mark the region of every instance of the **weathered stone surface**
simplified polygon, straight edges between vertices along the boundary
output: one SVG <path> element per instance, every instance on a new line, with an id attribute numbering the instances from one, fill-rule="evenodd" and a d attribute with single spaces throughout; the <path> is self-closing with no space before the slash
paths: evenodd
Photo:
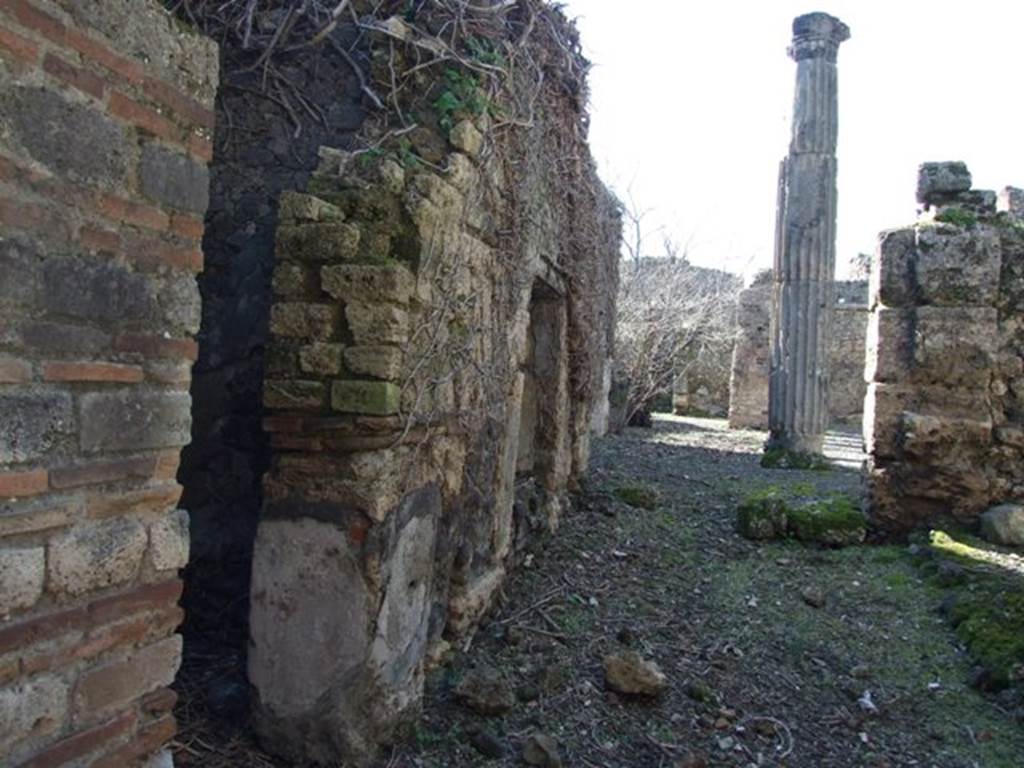
<path id="1" fill-rule="evenodd" d="M 107 450 L 138 449 L 181 446 L 189 443 L 191 422 L 191 398 L 187 393 L 172 391 L 147 391 L 134 389 L 115 392 L 96 392 L 83 395 L 80 400 L 80 444 L 83 451 L 91 452 Z"/>
<path id="2" fill-rule="evenodd" d="M 156 520 L 149 526 L 149 544 L 150 560 L 157 571 L 173 570 L 183 568 L 187 565 L 189 553 L 189 516 L 187 510 L 175 509 Z"/>
<path id="3" fill-rule="evenodd" d="M 824 340 L 829 337 L 834 309 L 831 283 L 834 275 L 836 198 L 837 73 L 835 64 L 839 45 L 849 37 L 849 29 L 837 19 L 819 12 L 795 18 L 790 56 L 797 62 L 797 80 L 790 152 L 780 169 L 773 299 L 771 370 L 769 378 L 769 425 L 771 433 L 765 449 L 812 455 L 821 453 L 824 430 L 828 425 L 827 393 L 829 361 Z"/>
<path id="4" fill-rule="evenodd" d="M 157 308 L 153 287 L 145 276 L 103 261 L 84 259 L 50 259 L 44 264 L 42 302 L 47 309 L 58 315 L 67 315 L 88 321 L 152 321 L 156 316 Z"/>
<path id="5" fill-rule="evenodd" d="M 301 299 L 308 296 L 314 295 L 318 287 L 316 273 L 310 266 L 289 262 L 282 262 L 275 266 L 272 278 L 272 289 L 275 294 L 291 299 Z"/>
<path id="6" fill-rule="evenodd" d="M 11 612 L 30 607 L 35 604 L 42 595 L 45 576 L 45 548 L 38 547 L 0 547 L 0 617 L 7 617 Z"/>
<path id="7" fill-rule="evenodd" d="M 344 356 L 345 364 L 352 372 L 386 380 L 397 380 L 402 372 L 403 352 L 397 346 L 382 346 L 350 347 L 345 350 Z"/>
<path id="8" fill-rule="evenodd" d="M 0 752 L 10 755 L 18 745 L 26 741 L 55 732 L 62 726 L 67 709 L 68 683 L 55 676 L 45 675 L 0 688 Z"/>
<path id="9" fill-rule="evenodd" d="M 253 559 L 252 605 L 248 675 L 257 692 L 257 717 L 266 724 L 266 734 L 280 750 L 302 732 L 306 736 L 289 749 L 309 756 L 330 755 L 338 738 L 353 752 L 364 755 L 373 732 L 362 733 L 366 687 L 365 661 L 370 644 L 371 598 L 366 581 L 346 531 L 334 525 L 306 518 L 294 520 L 264 520 L 259 527 Z M 331 728 L 311 730 L 313 723 Z"/>
<path id="10" fill-rule="evenodd" d="M 343 353 L 345 349 L 343 345 L 334 343 L 323 343 L 318 342 L 301 347 L 299 351 L 299 366 L 303 372 L 326 376 L 337 375 L 341 370 Z"/>
<path id="11" fill-rule="evenodd" d="M 464 152 L 471 157 L 478 156 L 483 146 L 483 136 L 471 120 L 464 120 L 455 125 L 451 131 L 449 139 L 453 146 Z"/>
<path id="12" fill-rule="evenodd" d="M 73 431 L 74 425 L 71 396 L 66 392 L 34 394 L 0 394 L 0 463 L 29 461 L 42 457 Z"/>
<path id="13" fill-rule="evenodd" d="M 328 340 L 334 337 L 338 323 L 338 314 L 335 307 L 324 304 L 290 302 L 275 304 L 271 310 L 271 331 L 278 336 L 286 338 L 295 338 L 313 340 Z"/>
<path id="14" fill-rule="evenodd" d="M 139 176 L 142 193 L 153 201 L 168 207 L 203 214 L 209 205 L 209 179 L 207 167 L 184 154 L 166 149 L 156 144 L 147 144 L 143 147 L 140 161 Z"/>
<path id="15" fill-rule="evenodd" d="M 321 271 L 321 281 L 323 290 L 334 298 L 345 301 L 408 303 L 415 289 L 415 278 L 406 267 L 395 265 L 383 266 L 356 264 L 324 266 Z"/>
<path id="16" fill-rule="evenodd" d="M 918 170 L 917 201 L 926 205 L 946 197 L 971 190 L 972 177 L 965 163 L 958 162 L 927 162 L 920 165 Z"/>
<path id="17" fill-rule="evenodd" d="M 646 660 L 633 650 L 619 655 L 614 654 L 605 656 L 603 662 L 606 682 L 609 688 L 618 692 L 631 695 L 658 696 L 667 688 L 667 679 L 654 661 Z"/>
<path id="18" fill-rule="evenodd" d="M 562 768 L 563 764 L 558 748 L 557 740 L 547 734 L 537 733 L 529 736 L 526 741 L 523 748 L 523 759 L 526 764 L 543 768 Z"/>
<path id="19" fill-rule="evenodd" d="M 78 525 L 49 541 L 47 562 L 48 578 L 48 589 L 59 596 L 76 596 L 98 589 L 132 580 L 137 574 L 147 543 L 146 529 L 139 521 L 128 519 L 116 519 L 107 521 Z"/>
<path id="20" fill-rule="evenodd" d="M 334 222 L 319 222 L 280 226 L 277 230 L 277 250 L 279 257 L 314 262 L 352 260 L 359 253 L 360 229 L 348 223 Z"/>
<path id="21" fill-rule="evenodd" d="M 125 705 L 147 693 L 169 685 L 173 682 L 181 660 L 182 635 L 173 635 L 162 640 L 132 652 L 125 658 L 90 670 L 80 678 L 74 692 L 74 705 L 76 714 L 80 719 L 95 717 L 122 709 Z"/>
<path id="22" fill-rule="evenodd" d="M 327 386 L 321 381 L 285 380 L 265 379 L 263 389 L 263 402 L 265 407 L 285 410 L 296 409 L 322 409 L 326 400 Z"/>
<path id="23" fill-rule="evenodd" d="M 990 306 L 994 304 L 998 293 L 1001 258 L 998 233 L 988 228 L 966 230 L 956 227 L 940 225 L 920 227 L 917 234 L 917 256 L 915 263 L 916 303 L 951 306 Z"/>
<path id="24" fill-rule="evenodd" d="M 345 218 L 344 212 L 336 206 L 316 196 L 289 190 L 282 193 L 279 202 L 279 216 L 282 221 L 301 222 L 342 222 Z"/>
<path id="25" fill-rule="evenodd" d="M 30 87 L 16 87 L 0 97 L 7 123 L 13 139 L 21 144 L 32 158 L 58 174 L 82 181 L 99 182 L 106 186 L 123 182 L 128 172 L 131 151 L 126 131 L 122 126 L 96 109 L 65 98 L 54 90 Z"/>
<path id="26" fill-rule="evenodd" d="M 497 716 L 510 711 L 516 704 L 516 698 L 512 688 L 496 669 L 489 667 L 479 667 L 468 672 L 455 689 L 455 695 L 463 704 L 479 714 L 487 716 Z"/>
<path id="27" fill-rule="evenodd" d="M 401 389 L 390 382 L 372 382 L 352 380 L 353 381 L 333 381 L 331 392 L 331 407 L 335 411 L 373 415 L 388 415 L 400 412 Z"/>
<path id="28" fill-rule="evenodd" d="M 404 310 L 390 305 L 382 305 L 353 301 L 345 305 L 345 316 L 357 346 L 374 346 L 382 344 L 404 344 L 408 339 L 410 323 L 409 316 Z"/>
<path id="29" fill-rule="evenodd" d="M 981 534 L 986 540 L 996 544 L 1015 547 L 1024 547 L 1024 506 L 1017 504 L 1004 504 L 991 508 L 980 516 Z"/>

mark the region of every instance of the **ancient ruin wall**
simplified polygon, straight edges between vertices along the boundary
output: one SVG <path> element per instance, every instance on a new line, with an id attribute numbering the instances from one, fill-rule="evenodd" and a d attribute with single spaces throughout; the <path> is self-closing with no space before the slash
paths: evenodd
<path id="1" fill-rule="evenodd" d="M 425 665 L 453 640 L 473 631 L 523 551 L 559 522 L 571 483 L 586 467 L 590 426 L 604 389 L 604 369 L 609 355 L 619 231 L 617 207 L 596 178 L 586 145 L 582 59 L 563 53 L 575 45 L 573 32 L 559 14 L 538 3 L 527 4 L 537 23 L 517 9 L 491 33 L 518 39 L 561 75 L 510 83 L 491 93 L 495 109 L 473 109 L 466 87 L 485 88 L 478 71 L 449 69 L 417 76 L 419 102 L 403 103 L 402 113 L 417 115 L 419 125 L 392 141 L 390 124 L 355 152 L 323 149 L 320 167 L 308 187 L 281 197 L 264 404 L 273 453 L 254 553 L 249 678 L 256 691 L 256 725 L 266 747 L 297 761 L 362 763 L 418 713 Z M 413 54 L 403 43 L 422 33 L 393 18 L 370 44 Z M 373 74 L 382 90 L 404 60 L 387 55 Z M 443 108 L 454 89 L 464 106 L 451 114 Z M 531 119 L 508 120 L 525 104 L 533 104 Z"/>
<path id="2" fill-rule="evenodd" d="M 767 429 L 768 385 L 770 342 L 769 331 L 771 296 L 770 271 L 758 275 L 749 287 L 740 294 L 737 313 L 737 334 L 733 352 L 729 407 L 729 425 L 735 429 Z M 832 421 L 851 423 L 859 420 L 863 410 L 866 385 L 864 377 L 865 345 L 868 319 L 867 296 L 867 283 L 862 281 L 840 281 L 835 284 L 836 303 L 830 336 L 827 342 L 830 376 L 828 395 L 829 414 Z"/>
<path id="3" fill-rule="evenodd" d="M 181 653 L 178 571 L 188 554 L 188 515 L 176 508 L 180 491 L 175 479 L 179 452 L 190 433 L 189 377 L 200 316 L 195 274 L 203 268 L 199 245 L 203 230 L 217 61 L 214 46 L 179 27 L 153 3 L 130 0 L 11 0 L 0 5 L 0 520 L 0 759 L 4 765 L 129 766 L 158 751 L 174 732 L 172 681 Z"/>
<path id="4" fill-rule="evenodd" d="M 962 163 L 923 165 L 917 194 L 926 211 L 916 226 L 882 234 L 872 275 L 868 367 L 870 383 L 864 421 L 865 438 L 869 454 L 869 505 L 878 525 L 896 533 L 949 516 L 969 523 L 993 503 L 1024 498 L 1024 413 L 1020 398 L 1024 390 L 1024 339 L 1021 334 L 1024 291 L 1024 239 L 1016 193 L 1003 195 L 1005 212 L 997 213 L 995 192 L 970 190 L 970 175 Z"/>

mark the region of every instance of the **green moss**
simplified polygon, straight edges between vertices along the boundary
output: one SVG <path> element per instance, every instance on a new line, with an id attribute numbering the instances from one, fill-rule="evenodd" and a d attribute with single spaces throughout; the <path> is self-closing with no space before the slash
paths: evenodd
<path id="1" fill-rule="evenodd" d="M 935 221 L 954 225 L 969 229 L 974 228 L 977 223 L 977 216 L 970 212 L 953 206 L 942 211 L 935 217 Z"/>
<path id="2" fill-rule="evenodd" d="M 992 564 L 993 557 L 980 542 L 976 547 L 970 537 L 936 530 L 930 534 L 930 550 L 935 557 L 921 562 L 925 572 L 933 575 L 932 582 L 947 587 L 953 598 L 948 616 L 958 636 L 970 655 L 985 670 L 984 687 L 999 688 L 1024 681 L 1024 587 L 1019 576 L 1009 574 L 1004 568 Z M 964 578 L 955 581 L 943 580 L 941 564 L 943 560 L 955 563 L 964 569 Z"/>
<path id="3" fill-rule="evenodd" d="M 822 455 L 790 451 L 783 448 L 776 447 L 766 449 L 761 460 L 761 467 L 772 469 L 795 469 L 804 470 L 827 471 L 831 468 L 827 460 Z"/>
<path id="4" fill-rule="evenodd" d="M 863 542 L 866 534 L 866 517 L 847 496 L 837 495 L 828 499 L 814 502 L 794 508 L 789 512 L 789 529 L 794 536 L 801 541 L 843 546 Z"/>
<path id="5" fill-rule="evenodd" d="M 805 542 L 813 542 L 834 546 L 844 546 L 862 542 L 866 534 L 866 519 L 850 498 L 837 493 L 825 499 L 805 501 L 791 501 L 778 486 L 769 486 L 749 495 L 737 508 L 737 529 L 744 537 L 757 540 L 775 539 L 790 536 Z"/>
<path id="6" fill-rule="evenodd" d="M 648 487 L 636 485 L 629 485 L 627 486 L 620 486 L 614 489 L 614 493 L 616 497 L 631 507 L 649 510 L 655 510 L 658 506 L 658 496 L 656 491 Z"/>

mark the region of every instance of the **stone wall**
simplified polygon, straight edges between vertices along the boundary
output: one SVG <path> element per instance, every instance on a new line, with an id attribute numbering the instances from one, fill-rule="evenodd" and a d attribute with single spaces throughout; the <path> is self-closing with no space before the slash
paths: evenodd
<path id="1" fill-rule="evenodd" d="M 533 94 L 512 83 L 512 97 L 535 103 L 532 122 L 501 130 L 490 110 L 464 109 L 449 122 L 436 105 L 475 73 L 441 72 L 417 79 L 424 103 L 401 105 L 421 123 L 395 141 L 368 136 L 366 148 L 350 152 L 323 148 L 319 169 L 305 189 L 281 196 L 263 403 L 272 452 L 254 553 L 248 670 L 255 692 L 256 727 L 266 748 L 299 762 L 362 764 L 418 714 L 426 665 L 455 640 L 470 634 L 493 604 L 507 575 L 529 547 L 558 526 L 571 484 L 586 468 L 591 425 L 605 396 L 619 241 L 618 207 L 598 181 L 586 146 L 581 83 L 568 70 Z M 546 5 L 530 3 L 560 35 L 571 31 L 563 17 Z M 535 26 L 525 17 L 505 23 L 527 35 Z M 378 83 L 387 83 L 394 61 L 383 58 Z M 378 42 L 394 46 L 395 20 Z M 515 104 L 503 101 L 493 114 L 509 113 Z M 561 54 L 545 53 L 555 67 Z"/>
<path id="2" fill-rule="evenodd" d="M 770 364 L 770 344 L 769 329 L 772 285 L 770 270 L 759 274 L 748 288 L 740 294 L 737 313 L 737 335 L 733 352 L 729 407 L 729 425 L 736 429 L 768 429 L 768 380 Z M 830 379 L 828 401 L 830 419 L 839 422 L 857 422 L 862 414 L 866 387 L 864 379 L 865 343 L 867 331 L 867 283 L 862 281 L 837 281 L 835 285 L 836 305 L 831 336 L 828 342 Z"/>
<path id="3" fill-rule="evenodd" d="M 201 252 L 217 63 L 214 45 L 182 29 L 153 3 L 136 0 L 8 0 L 0 8 L 0 543 L 0 763 L 16 766 L 131 766 L 154 755 L 175 732 L 170 685 L 180 660 L 179 570 L 188 558 L 188 514 L 176 508 L 181 490 L 175 481 L 179 452 L 190 433 L 189 379 L 199 321 L 199 299 L 195 276 L 203 264 Z"/>
<path id="4" fill-rule="evenodd" d="M 1009 189 L 1002 197 L 1004 212 L 998 213 L 996 193 L 970 189 L 970 174 L 962 163 L 922 165 L 917 196 L 926 210 L 915 227 L 882 233 L 872 275 L 868 367 L 869 388 L 864 424 L 869 460 L 869 505 L 878 525 L 898 533 L 951 516 L 962 522 L 972 521 L 992 503 L 1024 499 L 1024 407 L 1024 336 L 1021 331 L 1024 294 L 1024 239 L 1017 193 Z"/>

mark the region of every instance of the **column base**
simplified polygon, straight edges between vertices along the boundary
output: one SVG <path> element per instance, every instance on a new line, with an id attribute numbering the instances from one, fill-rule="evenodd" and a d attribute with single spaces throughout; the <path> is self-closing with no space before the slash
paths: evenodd
<path id="1" fill-rule="evenodd" d="M 823 454 L 824 435 L 780 436 L 773 432 L 765 444 L 765 450 L 760 463 L 762 467 L 776 469 L 823 470 L 828 470 L 831 466 Z"/>

